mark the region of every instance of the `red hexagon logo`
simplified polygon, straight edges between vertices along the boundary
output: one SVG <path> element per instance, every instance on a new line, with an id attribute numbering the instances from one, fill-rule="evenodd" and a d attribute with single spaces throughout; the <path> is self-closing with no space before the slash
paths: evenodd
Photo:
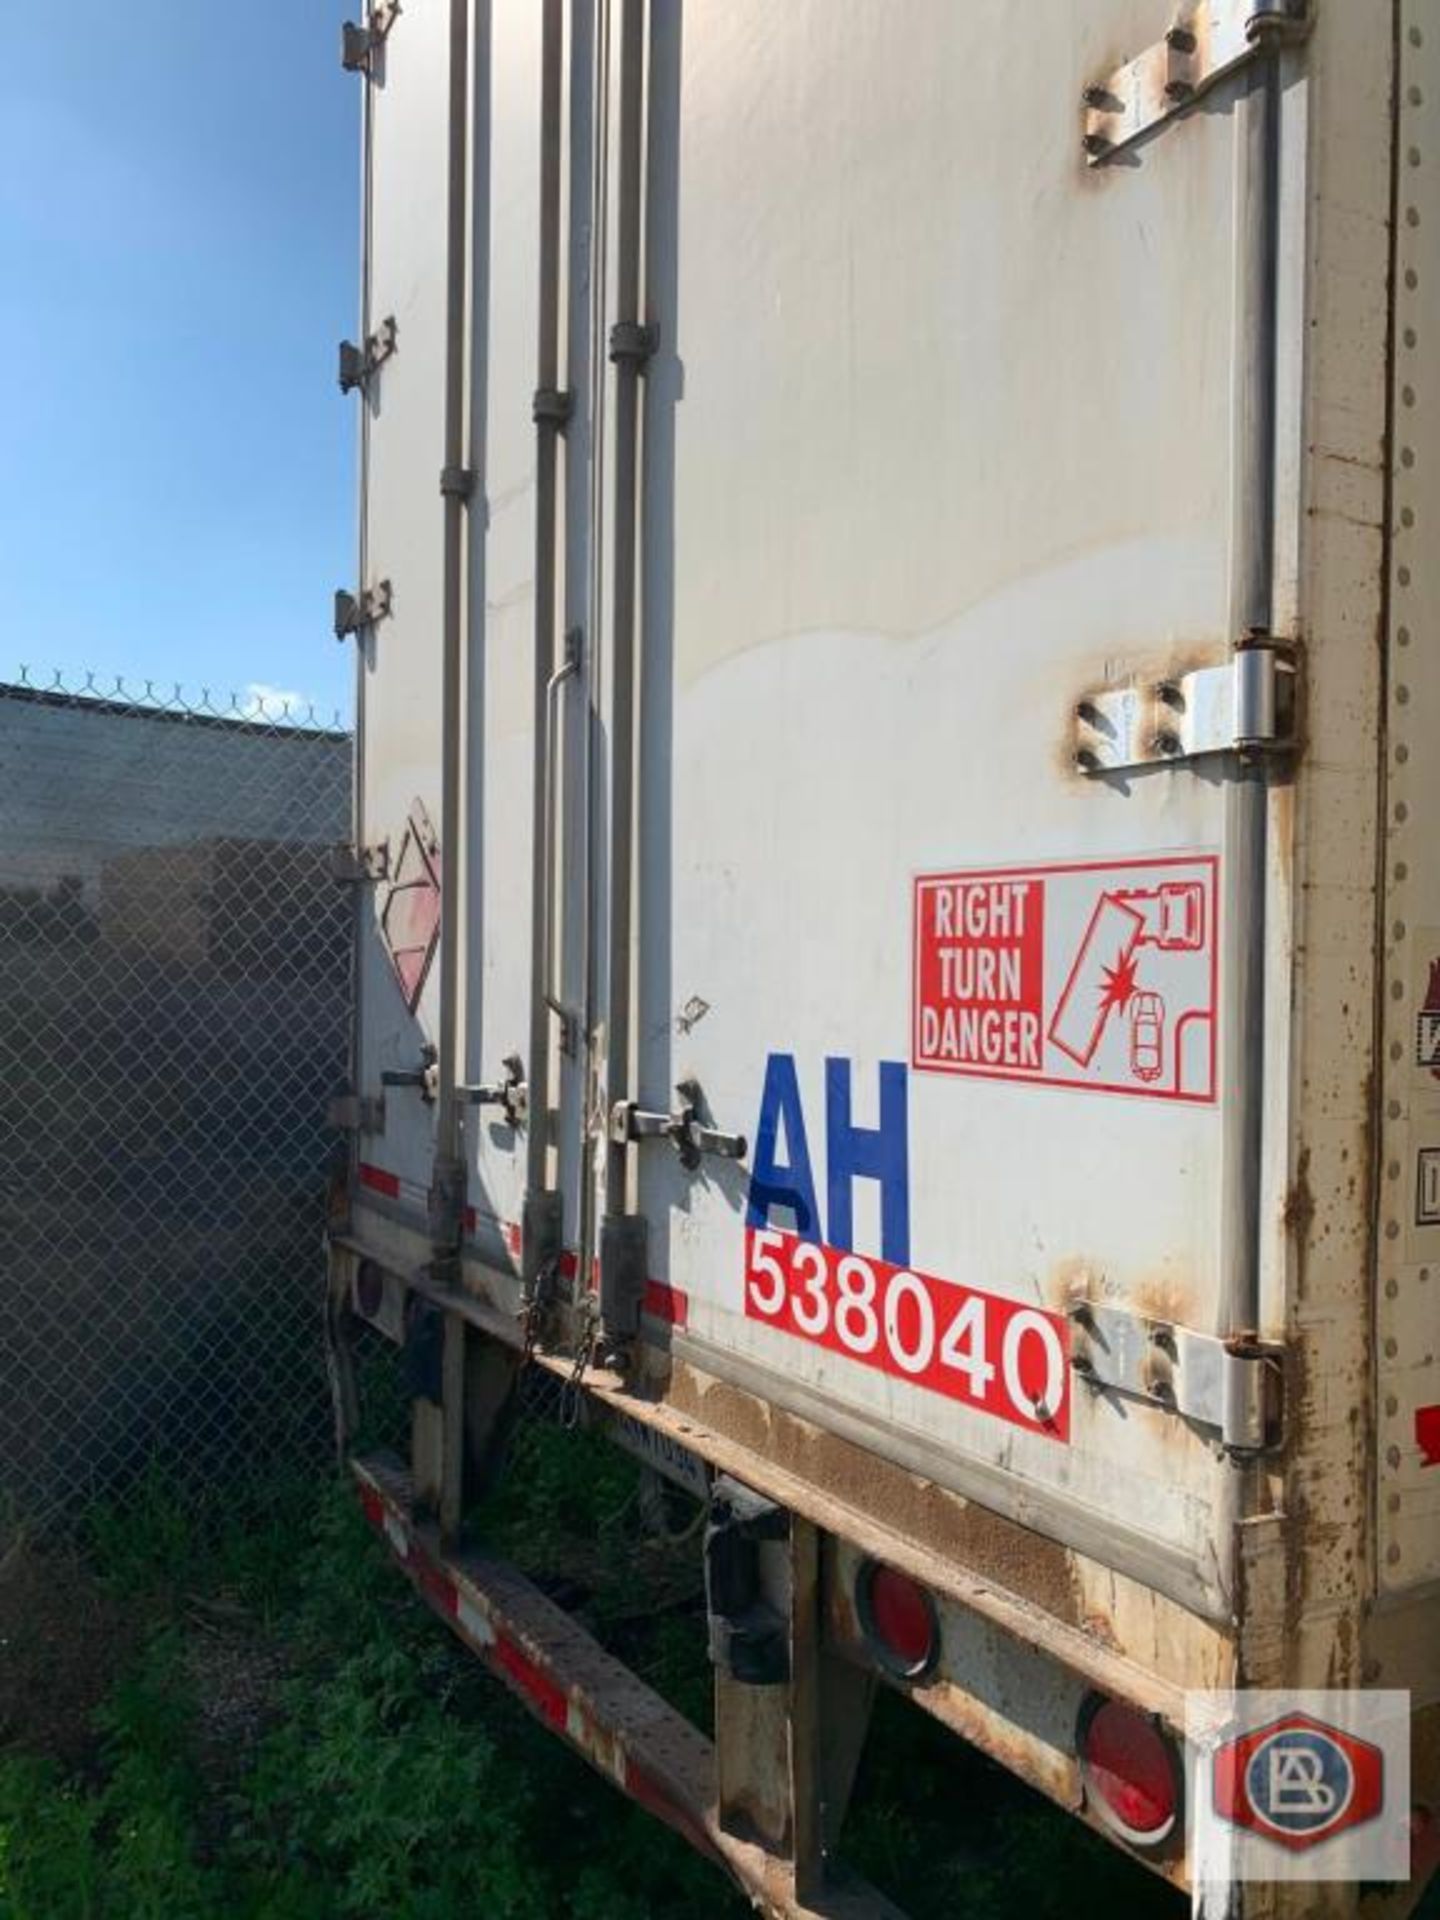
<path id="1" fill-rule="evenodd" d="M 1383 1806 L 1384 1756 L 1379 1746 L 1298 1710 L 1220 1744 L 1212 1757 L 1212 1797 L 1215 1814 L 1234 1825 L 1249 1830 L 1298 1853 L 1377 1817 Z"/>

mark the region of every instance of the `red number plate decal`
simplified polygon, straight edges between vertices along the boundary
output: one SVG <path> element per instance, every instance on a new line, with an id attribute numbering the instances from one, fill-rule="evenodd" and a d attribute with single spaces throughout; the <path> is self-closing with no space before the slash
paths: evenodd
<path id="1" fill-rule="evenodd" d="M 750 1228 L 746 1234 L 745 1315 L 890 1375 L 1058 1441 L 1069 1441 L 1069 1342 L 1067 1321 L 1055 1313 L 769 1228 Z"/>

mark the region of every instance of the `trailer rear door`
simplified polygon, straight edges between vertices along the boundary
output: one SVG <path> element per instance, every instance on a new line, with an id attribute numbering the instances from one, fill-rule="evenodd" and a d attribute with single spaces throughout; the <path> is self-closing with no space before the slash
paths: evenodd
<path id="1" fill-rule="evenodd" d="M 707 1150 L 689 1167 L 665 1137 L 639 1144 L 638 1204 L 648 1223 L 647 1334 L 717 1374 L 1212 1610 L 1221 1606 L 1223 1352 L 1224 1129 L 1237 1089 L 1222 1084 L 1228 914 L 1251 909 L 1232 867 L 1234 756 L 1185 754 L 1205 687 L 1228 698 L 1234 572 L 1241 72 L 1105 168 L 1083 163 L 1079 88 L 1165 36 L 1163 0 L 1045 8 L 1045 31 L 995 0 L 907 7 L 739 0 L 717 9 L 654 9 L 647 84 L 646 309 L 660 336 L 644 375 L 635 1100 L 746 1139 L 743 1160 Z M 1132 722 L 1096 694 L 1119 687 L 1177 712 L 1172 762 L 1099 775 L 1078 762 L 1088 713 L 1103 755 Z M 1070 1364 L 1080 1342 L 1141 1391 L 1091 1390 Z M 1184 1407 L 1156 1403 L 1144 1383 L 1169 1364 Z"/>

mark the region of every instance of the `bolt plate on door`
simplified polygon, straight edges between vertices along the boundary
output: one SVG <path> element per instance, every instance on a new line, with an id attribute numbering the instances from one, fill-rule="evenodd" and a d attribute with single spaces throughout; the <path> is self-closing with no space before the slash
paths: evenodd
<path id="1" fill-rule="evenodd" d="M 1295 672 L 1293 661 L 1273 647 L 1256 645 L 1238 649 L 1230 661 L 1145 684 L 1133 683 L 1086 692 L 1074 706 L 1074 759 L 1078 771 L 1099 774 L 1184 761 L 1204 755 L 1230 752 L 1251 753 L 1287 747 L 1292 740 Z"/>
<path id="2" fill-rule="evenodd" d="M 1256 1343 L 1240 1343 L 1131 1313 L 1124 1308 L 1081 1300 L 1071 1308 L 1072 1367 L 1092 1390 L 1118 1392 L 1165 1408 L 1197 1425 L 1214 1429 L 1224 1447 L 1241 1452 L 1261 1451 L 1279 1437 L 1280 1349 Z"/>
<path id="3" fill-rule="evenodd" d="M 1201 4 L 1183 9 L 1161 39 L 1102 79 L 1084 87 L 1082 144 L 1089 166 L 1100 166 L 1158 125 L 1187 108 L 1222 79 L 1281 40 L 1300 37 L 1307 27 L 1302 0 L 1204 0 Z"/>

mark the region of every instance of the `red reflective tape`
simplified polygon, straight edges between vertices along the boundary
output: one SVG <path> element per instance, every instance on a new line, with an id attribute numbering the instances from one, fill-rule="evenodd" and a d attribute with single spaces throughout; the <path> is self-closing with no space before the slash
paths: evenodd
<path id="1" fill-rule="evenodd" d="M 493 1659 L 538 1711 L 547 1724 L 560 1731 L 566 1728 L 568 1702 L 566 1692 L 513 1641 L 504 1636 L 498 1636 L 493 1651 Z"/>
<path id="2" fill-rule="evenodd" d="M 358 1170 L 358 1176 L 361 1184 L 389 1198 L 399 1199 L 401 1190 L 401 1182 L 399 1177 L 383 1169 L 368 1163 L 360 1163 Z"/>
<path id="3" fill-rule="evenodd" d="M 627 1757 L 624 1784 L 625 1790 L 640 1806 L 653 1815 L 668 1820 L 674 1820 L 677 1810 L 673 1798 L 665 1787 L 651 1774 Z"/>
<path id="4" fill-rule="evenodd" d="M 522 1251 L 522 1230 L 518 1224 L 497 1219 L 493 1214 L 487 1213 L 486 1218 L 496 1231 L 507 1250 L 515 1258 L 519 1258 Z M 464 1215 L 464 1224 L 466 1233 L 475 1233 L 479 1223 L 479 1216 L 475 1207 L 466 1207 Z"/>
<path id="5" fill-rule="evenodd" d="M 440 1613 L 452 1619 L 459 1615 L 459 1594 L 454 1583 L 443 1570 L 430 1561 L 416 1557 L 414 1575 L 417 1586 L 428 1602 Z"/>
<path id="6" fill-rule="evenodd" d="M 652 1774 L 627 1755 L 625 1766 L 624 1791 L 646 1811 L 675 1830 L 698 1851 L 716 1859 L 720 1857 L 703 1825 L 683 1802 L 677 1800 L 667 1787 Z"/>
<path id="7" fill-rule="evenodd" d="M 1421 1454 L 1421 1464 L 1426 1467 L 1440 1465 L 1440 1403 L 1416 1409 L 1415 1418 L 1415 1438 Z"/>
<path id="8" fill-rule="evenodd" d="M 621 1745 L 612 1757 L 596 1744 L 597 1736 L 615 1731 L 581 1713 L 579 1725 L 571 1729 L 569 1695 L 544 1667 L 503 1631 L 490 1644 L 477 1646 L 483 1659 L 507 1678 L 550 1728 L 565 1736 L 605 1769 L 640 1806 L 686 1838 L 693 1847 L 715 1859 L 721 1858 L 701 1818 L 662 1779 L 637 1762 Z M 459 1586 L 444 1565 L 429 1558 L 412 1537 L 407 1568 L 418 1591 L 441 1614 L 453 1623 L 459 1618 L 461 1597 Z M 361 1479 L 357 1484 L 362 1509 L 369 1522 L 385 1533 L 391 1520 L 390 1506 L 378 1489 Z"/>
<path id="9" fill-rule="evenodd" d="M 523 1237 L 521 1227 L 513 1222 L 499 1222 L 499 1226 L 502 1239 L 509 1252 L 517 1259 L 523 1255 Z M 558 1254 L 556 1270 L 561 1278 L 572 1279 L 578 1270 L 578 1259 L 573 1249 L 564 1249 Z"/>
<path id="10" fill-rule="evenodd" d="M 649 1316 L 680 1327 L 686 1326 L 688 1319 L 688 1297 L 684 1291 L 653 1278 L 646 1281 L 643 1298 L 643 1311 Z"/>

